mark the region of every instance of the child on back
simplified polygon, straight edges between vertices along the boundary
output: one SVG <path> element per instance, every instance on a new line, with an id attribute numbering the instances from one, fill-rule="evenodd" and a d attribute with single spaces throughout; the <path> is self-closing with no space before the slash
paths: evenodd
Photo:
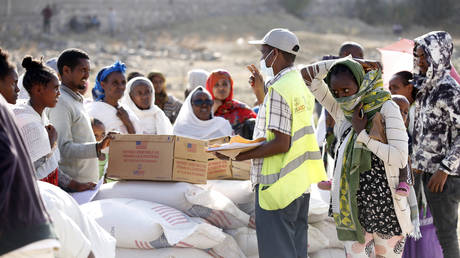
<path id="1" fill-rule="evenodd" d="M 410 165 L 408 162 L 408 165 L 400 170 L 399 177 L 399 184 L 395 194 L 397 194 L 401 196 L 408 196 L 409 194 L 409 184 L 413 185 L 413 179 L 411 175 L 410 169 Z M 409 110 L 410 104 L 406 97 L 402 95 L 392 95 L 392 99 L 399 107 L 401 115 L 406 126 L 406 128 L 408 124 L 407 122 L 409 115 Z M 410 143 L 410 138 L 409 140 L 409 145 Z"/>

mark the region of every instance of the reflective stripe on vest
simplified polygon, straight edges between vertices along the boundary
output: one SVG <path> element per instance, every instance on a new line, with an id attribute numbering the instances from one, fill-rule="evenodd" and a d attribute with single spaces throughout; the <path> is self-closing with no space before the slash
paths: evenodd
<path id="1" fill-rule="evenodd" d="M 314 130 L 312 126 L 306 126 L 296 131 L 292 137 L 291 142 L 294 142 L 302 137 L 307 134 L 314 134 Z"/>
<path id="2" fill-rule="evenodd" d="M 295 159 L 291 161 L 283 168 L 282 168 L 280 172 L 274 174 L 264 175 L 260 175 L 260 180 L 259 178 L 261 184 L 272 184 L 276 182 L 280 178 L 292 171 L 301 165 L 307 160 L 317 160 L 322 159 L 321 152 L 317 151 L 307 151 L 300 156 Z M 297 140 L 308 134 L 314 134 L 314 130 L 312 126 L 305 126 L 294 133 L 291 139 L 291 146 Z"/>
<path id="3" fill-rule="evenodd" d="M 265 175 L 261 175 L 260 178 L 260 183 L 263 184 L 268 184 L 266 185 L 272 184 L 279 180 L 279 179 L 300 166 L 307 160 L 322 160 L 322 156 L 320 151 L 312 152 L 308 151 L 303 154 L 295 159 L 289 162 L 286 166 L 282 168 L 280 172 L 273 174 Z"/>

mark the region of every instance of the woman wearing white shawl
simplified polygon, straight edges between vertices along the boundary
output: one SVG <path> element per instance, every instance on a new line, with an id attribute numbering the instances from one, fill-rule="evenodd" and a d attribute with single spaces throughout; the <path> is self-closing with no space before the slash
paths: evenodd
<path id="1" fill-rule="evenodd" d="M 184 94 L 185 98 L 189 97 L 188 96 L 196 87 L 206 85 L 206 82 L 210 74 L 208 71 L 201 69 L 193 69 L 188 72 L 188 81 Z"/>
<path id="2" fill-rule="evenodd" d="M 232 135 L 233 133 L 230 123 L 222 117 L 214 117 L 212 113 L 212 108 L 213 102 L 210 94 L 204 87 L 200 86 L 193 90 L 185 101 L 179 113 L 175 124 L 173 130 L 174 135 L 176 135 L 198 139 L 203 140 Z"/>
<path id="3" fill-rule="evenodd" d="M 150 80 L 144 77 L 135 77 L 128 82 L 121 103 L 126 106 L 132 111 L 134 112 L 139 119 L 139 129 L 138 134 L 155 134 L 159 135 L 166 134 L 172 134 L 172 126 L 169 120 L 161 109 L 155 105 L 155 98 L 153 85 Z"/>
<path id="4" fill-rule="evenodd" d="M 107 132 L 115 131 L 124 134 L 134 134 L 140 132 L 139 119 L 131 109 L 126 106 L 121 105 L 119 100 L 123 97 L 126 85 L 126 78 L 125 76 L 126 66 L 119 61 L 111 66 L 103 68 L 98 74 L 96 78 L 96 84 L 92 91 L 94 101 L 85 106 L 90 116 L 100 120 L 104 125 Z"/>

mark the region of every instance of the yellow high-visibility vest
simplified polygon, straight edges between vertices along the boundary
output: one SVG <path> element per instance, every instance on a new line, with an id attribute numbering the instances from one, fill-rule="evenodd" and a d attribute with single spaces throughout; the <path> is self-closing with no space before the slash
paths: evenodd
<path id="1" fill-rule="evenodd" d="M 274 90 L 282 96 L 287 102 L 290 108 L 292 114 L 291 137 L 291 145 L 288 152 L 264 158 L 259 185 L 259 203 L 260 207 L 266 210 L 276 210 L 285 208 L 293 201 L 302 195 L 313 184 L 327 179 L 322 158 L 316 139 L 311 121 L 314 105 L 314 97 L 305 85 L 299 72 L 294 69 L 283 76 L 269 88 L 269 93 Z M 270 100 L 268 100 L 266 106 L 266 119 L 265 128 L 267 141 L 273 140 L 275 136 L 267 127 L 269 120 Z"/>

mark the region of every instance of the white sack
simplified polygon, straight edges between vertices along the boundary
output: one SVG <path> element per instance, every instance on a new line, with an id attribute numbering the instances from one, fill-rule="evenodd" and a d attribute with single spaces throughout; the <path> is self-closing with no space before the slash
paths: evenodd
<path id="1" fill-rule="evenodd" d="M 77 244 L 81 249 L 81 253 L 88 252 L 82 249 L 88 249 L 92 251 L 96 258 L 110 258 L 115 257 L 115 250 L 116 240 L 107 232 L 92 218 L 83 213 L 74 199 L 64 191 L 58 187 L 48 183 L 37 181 L 40 193 L 45 206 L 51 217 L 54 223 L 56 233 L 61 243 L 61 247 L 56 257 L 79 257 Z"/>
<path id="2" fill-rule="evenodd" d="M 192 184 L 181 182 L 163 182 L 141 181 L 121 181 L 103 185 L 95 198 L 97 200 L 112 198 L 129 198 L 160 203 L 179 210 L 192 217 L 200 217 L 205 219 L 219 228 L 228 229 L 243 227 L 249 225 L 249 215 L 240 210 L 230 199 L 218 192 L 211 190 L 207 190 Z"/>
<path id="3" fill-rule="evenodd" d="M 165 248 L 153 250 L 128 249 L 123 248 L 116 248 L 116 258 L 150 258 L 154 257 L 159 258 L 210 258 L 214 257 L 209 254 L 202 250 L 190 248 Z"/>
<path id="4" fill-rule="evenodd" d="M 117 247 L 147 249 L 155 249 L 171 247 L 193 247 L 201 249 L 206 249 L 211 248 L 224 241 L 225 236 L 221 229 L 208 224 L 199 224 L 193 221 L 190 217 L 178 210 L 161 204 L 139 200 L 121 198 L 119 199 L 107 199 L 92 202 L 82 205 L 82 210 L 95 219 L 99 224 L 113 235 L 117 240 Z"/>

